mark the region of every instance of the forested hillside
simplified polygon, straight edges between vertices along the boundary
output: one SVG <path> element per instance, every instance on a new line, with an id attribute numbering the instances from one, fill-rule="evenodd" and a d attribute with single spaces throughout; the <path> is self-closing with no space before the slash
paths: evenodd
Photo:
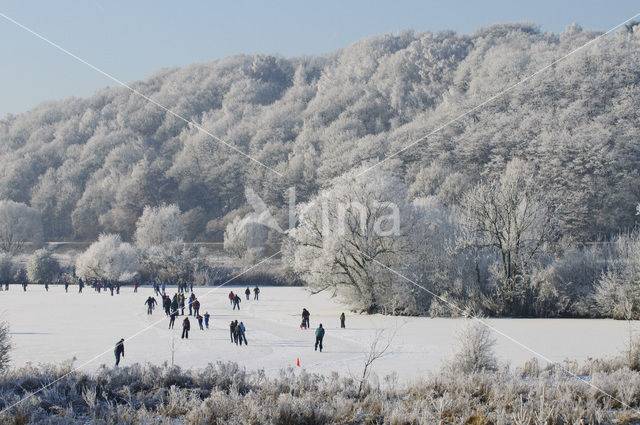
<path id="1" fill-rule="evenodd" d="M 29 112 L 0 120 L 0 198 L 26 203 L 42 214 L 46 240 L 94 240 L 100 232 L 117 232 L 130 239 L 145 205 L 176 203 L 183 212 L 188 240 L 221 240 L 226 225 L 234 216 L 247 212 L 244 187 L 252 187 L 284 222 L 287 216 L 286 189 L 295 186 L 297 201 L 305 201 L 334 178 L 366 162 L 372 163 L 409 145 L 445 123 L 600 35 L 571 25 L 563 34 L 543 33 L 531 25 L 511 24 L 486 27 L 471 35 L 404 32 L 365 39 L 339 51 L 320 57 L 236 56 L 179 69 L 165 69 L 132 87 L 277 171 L 277 175 L 124 88 L 106 88 L 87 99 L 72 99 L 44 104 Z M 503 173 L 509 160 L 520 158 L 532 167 L 531 179 L 551 197 L 558 214 L 560 234 L 576 241 L 595 240 L 633 227 L 640 194 L 638 175 L 640 154 L 640 27 L 634 26 L 606 36 L 429 137 L 384 164 L 385 170 L 407 183 L 411 197 L 437 196 L 444 205 L 455 205 L 472 185 Z"/>

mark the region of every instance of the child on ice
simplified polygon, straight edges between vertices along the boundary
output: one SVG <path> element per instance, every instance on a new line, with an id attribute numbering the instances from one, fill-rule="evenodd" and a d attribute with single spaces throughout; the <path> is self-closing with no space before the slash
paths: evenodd
<path id="1" fill-rule="evenodd" d="M 209 328 L 209 324 L 210 314 L 207 312 L 205 312 L 204 316 L 204 320 L 205 326 L 208 330 Z"/>

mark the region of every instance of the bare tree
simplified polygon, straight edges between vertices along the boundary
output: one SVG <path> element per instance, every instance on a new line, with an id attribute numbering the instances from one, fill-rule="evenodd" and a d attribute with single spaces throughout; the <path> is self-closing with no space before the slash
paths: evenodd
<path id="1" fill-rule="evenodd" d="M 301 275 L 313 291 L 318 292 L 326 290 L 347 292 L 354 307 L 370 312 L 383 310 L 386 303 L 392 301 L 391 288 L 398 283 L 398 278 L 384 266 L 400 268 L 413 263 L 410 259 L 412 252 L 409 248 L 411 214 L 413 210 L 405 201 L 406 188 L 398 179 L 378 170 L 373 170 L 364 177 L 358 175 L 359 170 L 355 170 L 334 180 L 331 187 L 323 191 L 308 203 L 299 206 L 300 225 L 290 233 L 290 238 L 285 247 L 285 255 L 295 271 Z"/>
<path id="2" fill-rule="evenodd" d="M 503 314 L 523 314 L 522 307 L 526 308 L 525 298 L 527 290 L 526 274 L 531 263 L 547 244 L 553 241 L 555 236 L 551 206 L 529 181 L 529 176 L 534 172 L 524 161 L 514 160 L 509 163 L 503 176 L 498 180 L 480 184 L 465 194 L 462 203 L 465 230 L 458 241 L 458 248 L 491 249 L 497 253 L 501 266 L 501 281 L 498 287 L 498 296 L 503 305 Z"/>
<path id="3" fill-rule="evenodd" d="M 360 378 L 355 378 L 359 381 L 358 396 L 361 394 L 365 384 L 368 382 L 370 375 L 373 363 L 385 355 L 391 344 L 398 330 L 397 328 L 389 335 L 385 335 L 385 329 L 377 329 L 370 346 L 369 351 L 365 359 L 362 374 Z"/>

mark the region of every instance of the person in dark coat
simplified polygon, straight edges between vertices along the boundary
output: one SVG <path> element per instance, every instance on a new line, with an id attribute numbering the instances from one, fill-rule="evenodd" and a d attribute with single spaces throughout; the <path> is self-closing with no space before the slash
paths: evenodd
<path id="1" fill-rule="evenodd" d="M 154 297 L 150 296 L 149 296 L 145 303 L 148 307 L 147 312 L 148 315 L 151 315 L 155 306 L 157 303 L 156 299 Z"/>
<path id="2" fill-rule="evenodd" d="M 170 307 L 172 311 L 176 311 L 179 309 L 178 294 L 175 294 L 171 302 L 171 303 Z"/>
<path id="3" fill-rule="evenodd" d="M 233 310 L 237 309 L 236 308 L 236 306 L 238 310 L 240 310 L 240 306 L 241 298 L 236 294 L 233 301 Z"/>
<path id="4" fill-rule="evenodd" d="M 242 344 L 242 333 L 241 326 L 235 320 L 234 337 L 234 341 L 236 344 L 241 346 Z"/>
<path id="5" fill-rule="evenodd" d="M 254 300 L 258 300 L 259 295 L 260 291 L 260 290 L 257 285 L 256 285 L 254 289 Z"/>
<path id="6" fill-rule="evenodd" d="M 169 330 L 174 328 L 174 326 L 176 318 L 178 315 L 178 311 L 176 310 L 172 310 L 170 314 Z"/>
<path id="7" fill-rule="evenodd" d="M 169 316 L 171 311 L 171 301 L 170 297 L 164 294 L 162 295 L 163 303 L 163 308 L 165 312 L 166 315 Z"/>
<path id="8" fill-rule="evenodd" d="M 198 299 L 197 298 L 193 301 L 192 305 L 193 305 L 194 316 L 199 316 L 200 303 Z"/>
<path id="9" fill-rule="evenodd" d="M 310 312 L 305 308 L 303 308 L 302 315 L 302 322 L 308 330 L 310 327 Z"/>
<path id="10" fill-rule="evenodd" d="M 196 317 L 197 318 L 200 330 L 204 330 L 203 325 L 203 316 L 199 314 L 197 314 Z"/>
<path id="11" fill-rule="evenodd" d="M 190 328 L 190 322 L 187 316 L 184 320 L 183 323 L 183 330 L 181 338 L 184 339 L 184 338 L 188 339 L 188 335 Z"/>
<path id="12" fill-rule="evenodd" d="M 82 279 L 79 279 L 78 284 L 79 289 L 79 293 L 83 293 L 82 292 L 84 285 L 84 281 L 83 283 Z"/>
<path id="13" fill-rule="evenodd" d="M 246 299 L 247 300 L 251 299 L 250 298 L 251 291 L 248 286 L 245 291 Z"/>
<path id="14" fill-rule="evenodd" d="M 319 326 L 316 330 L 315 333 L 316 336 L 315 349 L 317 351 L 319 346 L 320 352 L 322 352 L 323 346 L 322 342 L 325 334 L 325 331 L 321 323 Z"/>
<path id="15" fill-rule="evenodd" d="M 340 316 L 340 322 L 341 328 L 345 328 L 345 315 L 343 311 Z"/>
<path id="16" fill-rule="evenodd" d="M 230 323 L 230 335 L 231 343 L 235 342 L 234 341 L 235 329 L 235 321 L 232 320 Z"/>
<path id="17" fill-rule="evenodd" d="M 69 282 L 65 280 L 64 284 L 65 292 L 68 292 L 69 284 Z"/>
<path id="18" fill-rule="evenodd" d="M 124 345 L 124 338 L 121 338 L 116 344 L 115 346 L 114 353 L 116 359 L 115 366 L 118 366 L 120 361 L 120 357 L 124 358 L 125 354 Z"/>

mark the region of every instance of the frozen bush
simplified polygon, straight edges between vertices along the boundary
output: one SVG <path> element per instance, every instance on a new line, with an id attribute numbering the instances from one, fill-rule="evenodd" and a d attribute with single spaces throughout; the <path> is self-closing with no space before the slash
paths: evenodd
<path id="1" fill-rule="evenodd" d="M 468 320 L 459 330 L 457 334 L 458 349 L 454 355 L 450 363 L 450 368 L 458 370 L 464 373 L 475 373 L 485 371 L 495 371 L 497 368 L 497 361 L 493 349 L 496 341 L 492 336 L 488 327 L 478 320 Z"/>
<path id="2" fill-rule="evenodd" d="M 8 325 L 5 321 L 0 324 L 0 371 L 2 371 L 8 367 L 10 359 L 10 355 L 11 345 L 9 335 L 9 330 Z"/>

